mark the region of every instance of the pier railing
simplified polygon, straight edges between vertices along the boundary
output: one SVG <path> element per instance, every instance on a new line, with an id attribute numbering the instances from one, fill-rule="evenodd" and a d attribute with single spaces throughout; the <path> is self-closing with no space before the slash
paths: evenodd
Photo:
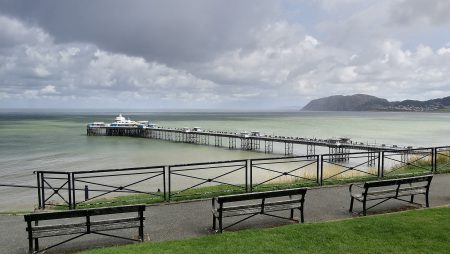
<path id="1" fill-rule="evenodd" d="M 238 193 L 258 191 L 262 190 L 290 188 L 294 186 L 316 186 L 349 182 L 355 182 L 372 179 L 392 178 L 424 174 L 450 172 L 450 146 L 439 147 L 365 152 L 265 158 L 209 162 L 133 168 L 97 170 L 70 172 L 64 171 L 34 171 L 37 177 L 36 186 L 18 185 L 0 183 L 0 187 L 37 188 L 39 208 L 43 209 L 49 206 L 64 206 L 72 209 L 77 207 L 102 206 L 116 203 L 149 203 L 210 197 L 230 193 Z"/>

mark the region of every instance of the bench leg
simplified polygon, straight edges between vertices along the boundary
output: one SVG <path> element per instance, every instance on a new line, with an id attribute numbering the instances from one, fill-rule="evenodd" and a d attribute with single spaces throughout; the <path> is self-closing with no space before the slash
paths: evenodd
<path id="1" fill-rule="evenodd" d="M 33 243 L 32 232 L 31 221 L 27 221 L 27 227 L 28 235 L 29 245 L 29 249 L 28 253 L 31 254 L 33 253 Z"/>
<path id="2" fill-rule="evenodd" d="M 426 207 L 429 207 L 429 203 L 428 192 L 425 196 L 426 203 Z"/>
<path id="3" fill-rule="evenodd" d="M 353 210 L 354 199 L 355 198 L 351 197 L 350 208 L 349 207 L 349 212 L 352 212 Z"/>
<path id="4" fill-rule="evenodd" d="M 410 200 L 411 203 L 415 202 L 414 201 L 414 195 L 411 195 Z"/>
<path id="5" fill-rule="evenodd" d="M 294 209 L 291 209 L 290 212 L 290 219 L 292 220 L 294 217 Z"/>
<path id="6" fill-rule="evenodd" d="M 366 216 L 366 202 L 364 199 L 363 206 L 363 216 Z"/>
<path id="7" fill-rule="evenodd" d="M 222 216 L 220 216 L 219 219 L 219 232 L 222 233 L 223 231 Z"/>
<path id="8" fill-rule="evenodd" d="M 34 250 L 33 249 L 33 239 L 31 238 L 29 238 L 29 249 L 28 253 L 31 254 L 32 254 Z"/>
<path id="9" fill-rule="evenodd" d="M 213 230 L 216 230 L 216 217 L 217 216 L 213 215 Z"/>
<path id="10" fill-rule="evenodd" d="M 303 207 L 299 209 L 300 213 L 300 223 L 304 223 L 304 215 L 303 211 L 304 211 Z"/>
<path id="11" fill-rule="evenodd" d="M 39 239 L 37 238 L 36 237 L 34 243 L 35 241 L 35 248 L 34 246 L 35 250 L 35 251 L 39 251 Z"/>
<path id="12" fill-rule="evenodd" d="M 142 242 L 144 242 L 144 219 L 143 210 L 140 210 L 138 213 L 140 219 L 139 234 L 139 240 Z"/>

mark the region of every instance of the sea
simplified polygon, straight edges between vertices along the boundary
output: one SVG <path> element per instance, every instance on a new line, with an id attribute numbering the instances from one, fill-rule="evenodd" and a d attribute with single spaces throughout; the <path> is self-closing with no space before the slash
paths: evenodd
<path id="1" fill-rule="evenodd" d="M 226 147 L 219 147 L 179 143 L 153 139 L 125 137 L 86 136 L 86 124 L 92 122 L 112 122 L 119 113 L 132 120 L 146 120 L 163 127 L 198 127 L 209 130 L 238 132 L 249 131 L 259 131 L 263 134 L 272 135 L 322 139 L 346 137 L 354 141 L 372 144 L 379 144 L 420 147 L 445 146 L 450 145 L 450 113 L 393 112 L 305 112 L 299 111 L 277 112 L 132 112 L 125 110 L 103 112 L 99 110 L 75 111 L 35 110 L 35 112 L 21 110 L 9 111 L 3 109 L 0 113 L 0 184 L 36 185 L 36 177 L 32 172 L 40 170 L 73 171 L 136 167 L 227 160 L 271 157 L 283 155 L 284 147 L 275 147 L 274 154 L 238 150 L 230 150 Z M 36 204 L 36 191 L 31 189 L 0 187 L 0 211 L 29 210 Z M 302 155 L 306 154 L 306 147 L 296 146 L 293 154 Z M 319 149 L 317 153 L 328 153 L 325 149 Z"/>

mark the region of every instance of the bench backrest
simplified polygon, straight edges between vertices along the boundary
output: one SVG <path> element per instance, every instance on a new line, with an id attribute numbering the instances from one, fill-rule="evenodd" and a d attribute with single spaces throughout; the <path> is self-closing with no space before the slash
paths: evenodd
<path id="1" fill-rule="evenodd" d="M 306 194 L 307 188 L 296 188 L 294 189 L 279 190 L 273 191 L 260 192 L 248 193 L 240 194 L 216 197 L 217 202 L 219 203 L 234 202 L 248 200 L 256 199 L 269 198 L 279 197 L 293 195 L 300 195 L 304 196 Z"/>
<path id="2" fill-rule="evenodd" d="M 421 182 L 428 182 L 427 185 L 429 185 L 433 177 L 433 175 L 425 175 L 427 176 L 409 177 L 405 178 L 393 179 L 377 181 L 370 181 L 365 183 L 363 187 L 367 189 L 373 187 L 379 187 L 397 185 L 407 184 L 411 184 Z"/>
<path id="3" fill-rule="evenodd" d="M 129 205 L 125 206 L 120 206 L 101 208 L 97 208 L 74 210 L 64 211 L 40 213 L 28 214 L 24 215 L 25 221 L 37 221 L 58 219 L 71 218 L 91 216 L 101 215 L 105 215 L 123 213 L 137 212 L 145 210 L 145 205 Z"/>

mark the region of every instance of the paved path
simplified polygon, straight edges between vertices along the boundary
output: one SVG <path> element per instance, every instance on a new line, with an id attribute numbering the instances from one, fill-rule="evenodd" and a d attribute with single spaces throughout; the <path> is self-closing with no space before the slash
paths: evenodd
<path id="1" fill-rule="evenodd" d="M 182 239 L 211 234 L 212 221 L 210 200 L 148 206 L 145 214 L 147 218 L 145 225 L 146 240 L 155 241 Z M 305 213 L 305 219 L 306 223 L 349 218 L 357 216 L 348 212 L 349 198 L 348 185 L 344 186 L 324 187 L 309 190 L 306 196 Z M 26 253 L 27 247 L 27 241 L 23 216 L 0 216 L 0 253 Z M 117 239 L 89 235 L 54 249 L 51 253 L 57 253 L 63 251 L 71 251 L 101 246 L 122 244 L 127 242 Z M 450 174 L 441 174 L 434 177 L 431 188 L 430 199 L 431 206 L 440 206 L 450 204 Z M 277 226 L 292 223 L 267 216 L 258 216 L 236 226 L 233 230 L 248 228 Z M 400 202 L 389 201 L 375 209 L 374 213 L 390 210 L 405 209 L 405 204 Z M 42 239 L 41 247 L 61 239 Z M 124 230 L 123 235 L 137 235 L 137 230 Z M 360 202 L 356 202 L 355 211 L 361 208 Z M 417 201 L 422 202 L 423 198 L 417 198 Z"/>

